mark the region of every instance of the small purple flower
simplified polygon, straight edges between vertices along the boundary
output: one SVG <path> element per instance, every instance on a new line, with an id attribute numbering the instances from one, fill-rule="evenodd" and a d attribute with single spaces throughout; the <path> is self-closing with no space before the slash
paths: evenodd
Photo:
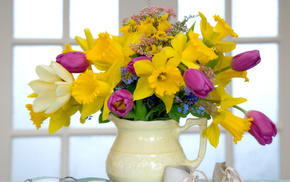
<path id="1" fill-rule="evenodd" d="M 140 56 L 140 57 L 133 58 L 128 64 L 127 66 L 127 70 L 134 75 L 136 75 L 136 74 L 134 66 L 133 66 L 136 61 L 144 60 L 148 60 L 152 61 L 152 59 L 148 57 L 144 56 Z"/>
<path id="2" fill-rule="evenodd" d="M 108 106 L 109 110 L 118 115 L 122 117 L 126 116 L 131 110 L 132 109 L 134 104 L 133 97 L 133 96 L 130 91 L 129 91 L 125 89 L 121 89 L 119 90 L 118 90 L 111 95 L 108 101 Z"/>
<path id="3" fill-rule="evenodd" d="M 186 85 L 189 90 L 195 95 L 200 98 L 206 98 L 209 92 L 213 91 L 214 89 L 213 85 L 209 80 L 204 73 L 197 69 L 187 69 L 184 74 L 183 77 Z"/>
<path id="4" fill-rule="evenodd" d="M 56 62 L 60 64 L 71 73 L 80 73 L 85 71 L 90 64 L 86 57 L 85 53 L 79 52 L 69 52 L 61 54 L 56 57 Z"/>
<path id="5" fill-rule="evenodd" d="M 245 118 L 250 118 L 252 117 L 253 119 L 251 127 L 249 131 L 250 134 L 255 137 L 255 138 L 261 145 L 270 144 L 272 141 L 272 137 L 276 136 L 277 132 L 276 126 L 275 125 L 266 115 L 261 112 L 253 110 L 246 112 Z"/>
<path id="6" fill-rule="evenodd" d="M 260 63 L 261 59 L 260 57 L 259 50 L 251 50 L 253 51 L 248 51 L 237 55 L 233 57 L 231 64 L 231 68 L 236 71 L 245 71 L 255 66 Z"/>

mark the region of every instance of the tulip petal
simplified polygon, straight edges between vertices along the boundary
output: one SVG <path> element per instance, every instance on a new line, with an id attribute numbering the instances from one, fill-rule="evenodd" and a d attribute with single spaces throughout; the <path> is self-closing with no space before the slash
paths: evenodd
<path id="1" fill-rule="evenodd" d="M 136 74 L 138 74 L 136 75 L 140 77 L 143 76 L 150 76 L 155 69 L 151 61 L 147 60 L 141 60 L 143 61 L 139 61 L 135 62 L 133 66 L 134 66 Z"/>
<path id="2" fill-rule="evenodd" d="M 150 87 L 150 85 L 148 81 L 148 77 L 142 77 L 138 80 L 136 88 L 133 95 L 134 100 L 139 100 L 153 95 L 154 93 L 154 89 Z M 136 63 L 138 63 L 137 61 Z"/>

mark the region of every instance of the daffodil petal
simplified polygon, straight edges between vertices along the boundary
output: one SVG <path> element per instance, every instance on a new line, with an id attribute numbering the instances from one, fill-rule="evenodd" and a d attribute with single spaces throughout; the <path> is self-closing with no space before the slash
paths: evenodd
<path id="1" fill-rule="evenodd" d="M 57 87 L 54 83 L 51 83 L 39 80 L 35 80 L 33 81 L 32 81 L 28 84 L 37 95 L 51 95 L 55 94 L 55 91 Z"/>
<path id="2" fill-rule="evenodd" d="M 56 82 L 57 87 L 56 90 L 56 96 L 61 96 L 69 94 L 71 91 L 71 89 L 72 85 L 64 82 Z"/>
<path id="3" fill-rule="evenodd" d="M 147 60 L 141 60 L 136 62 L 135 62 L 133 66 L 134 66 L 136 74 L 140 77 L 141 76 L 150 76 L 155 69 L 155 68 L 152 63 L 151 61 Z"/>
<path id="4" fill-rule="evenodd" d="M 217 49 L 218 50 L 221 52 L 229 52 L 235 49 L 236 47 L 236 43 L 230 42 L 220 42 L 222 41 L 218 42 L 214 45 Z"/>
<path id="5" fill-rule="evenodd" d="M 92 46 L 93 47 L 95 43 L 95 41 L 90 31 L 91 30 L 87 28 L 85 29 L 84 30 L 85 34 L 88 45 L 88 47 L 90 50 Z"/>
<path id="6" fill-rule="evenodd" d="M 108 82 L 110 86 L 115 87 L 121 80 L 121 75 L 120 62 L 118 61 L 116 61 L 109 69 L 106 73 L 106 74 L 108 78 Z"/>
<path id="7" fill-rule="evenodd" d="M 148 81 L 148 77 L 142 77 L 140 78 L 139 78 L 136 88 L 133 95 L 134 100 L 139 100 L 153 95 L 154 93 L 154 89 L 150 87 L 150 85 Z"/>
<path id="8" fill-rule="evenodd" d="M 55 102 L 44 112 L 46 114 L 50 114 L 56 111 L 69 101 L 69 100 L 71 96 L 71 94 L 66 94 L 68 95 L 61 96 L 56 98 Z"/>
<path id="9" fill-rule="evenodd" d="M 85 51 L 89 50 L 89 48 L 87 40 L 82 38 L 78 36 L 76 36 L 75 39 L 75 41 L 79 44 L 81 48 Z"/>
<path id="10" fill-rule="evenodd" d="M 67 116 L 64 112 L 60 111 L 59 111 L 55 113 L 51 116 L 48 131 L 49 129 L 49 133 L 52 134 L 56 132 L 64 126 L 69 124 L 70 122 L 70 117 Z"/>
<path id="11" fill-rule="evenodd" d="M 59 63 L 55 62 L 52 61 L 51 64 L 51 66 L 59 77 L 69 83 L 72 83 L 74 80 L 72 74 L 68 72 L 65 68 L 60 65 Z"/>
<path id="12" fill-rule="evenodd" d="M 203 137 L 207 137 L 211 145 L 216 148 L 218 146 L 220 134 L 220 130 L 218 124 L 214 123 L 213 121 L 210 126 L 206 129 L 203 131 L 202 135 Z"/>
<path id="13" fill-rule="evenodd" d="M 167 62 L 168 57 L 166 53 L 167 52 L 162 51 L 159 53 L 155 54 L 155 55 L 152 60 L 152 64 L 153 63 L 155 68 L 165 67 L 165 66 Z"/>
<path id="14" fill-rule="evenodd" d="M 180 33 L 178 34 L 177 34 L 171 42 L 172 46 L 173 47 L 175 51 L 180 52 L 181 52 L 185 49 L 187 41 L 187 36 L 185 34 L 181 33 Z"/>
<path id="15" fill-rule="evenodd" d="M 40 79 L 47 82 L 52 82 L 61 81 L 61 80 L 57 74 L 55 72 L 50 66 L 40 65 L 36 67 L 36 72 Z"/>
<path id="16" fill-rule="evenodd" d="M 81 112 L 81 121 L 84 122 L 87 117 L 95 113 L 101 109 L 104 103 L 105 97 L 97 97 L 92 103 L 88 104 L 84 104 L 82 109 Z"/>
<path id="17" fill-rule="evenodd" d="M 170 95 L 163 94 L 165 95 L 161 97 L 160 95 L 155 95 L 158 97 L 163 101 L 166 107 L 166 112 L 168 113 L 171 109 L 173 102 L 174 98 L 174 94 Z"/>
<path id="18" fill-rule="evenodd" d="M 110 98 L 111 95 L 107 96 L 104 102 L 104 105 L 102 115 L 102 119 L 105 120 L 106 120 L 110 112 L 110 111 L 108 107 L 108 103 L 107 103 L 109 98 Z"/>
<path id="19" fill-rule="evenodd" d="M 167 66 L 172 66 L 176 68 L 181 62 L 181 60 L 182 59 L 178 58 L 172 57 L 174 58 L 170 58 L 167 63 Z"/>
<path id="20" fill-rule="evenodd" d="M 33 104 L 33 108 L 34 112 L 42 112 L 46 110 L 55 102 L 57 97 L 55 96 L 49 95 L 47 96 L 39 96 L 34 100 Z"/>

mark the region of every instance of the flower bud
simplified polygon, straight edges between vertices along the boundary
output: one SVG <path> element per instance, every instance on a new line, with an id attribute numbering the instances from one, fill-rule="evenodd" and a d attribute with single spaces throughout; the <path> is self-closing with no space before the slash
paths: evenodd
<path id="1" fill-rule="evenodd" d="M 261 59 L 260 57 L 259 50 L 251 50 L 253 51 L 248 51 L 237 55 L 233 57 L 231 64 L 231 68 L 236 71 L 245 71 L 255 66 L 260 63 Z"/>
<path id="2" fill-rule="evenodd" d="M 251 128 L 249 131 L 250 134 L 255 137 L 255 138 L 261 145 L 270 144 L 272 141 L 272 137 L 276 136 L 277 132 L 277 130 L 275 124 L 264 114 L 258 111 L 252 110 L 247 112 L 246 113 L 245 118 L 251 118 L 252 116 L 253 120 L 252 123 Z"/>
<path id="3" fill-rule="evenodd" d="M 122 117 L 126 116 L 131 110 L 132 109 L 134 104 L 133 100 L 133 96 L 130 91 L 129 91 L 125 89 L 120 89 L 113 93 L 108 100 L 108 106 L 109 110 L 118 115 Z"/>
<path id="4" fill-rule="evenodd" d="M 86 54 L 81 52 L 69 52 L 61 54 L 56 57 L 56 62 L 60 64 L 67 70 L 71 73 L 80 73 L 85 71 L 90 64 L 88 60 L 86 58 Z"/>
<path id="5" fill-rule="evenodd" d="M 140 56 L 140 57 L 133 58 L 128 64 L 127 66 L 127 70 L 131 73 L 135 75 L 136 75 L 135 69 L 134 66 L 133 66 L 136 61 L 143 60 L 148 60 L 152 61 L 152 59 L 148 57 L 144 56 Z"/>
<path id="6" fill-rule="evenodd" d="M 187 69 L 185 72 L 183 77 L 186 85 L 189 90 L 195 95 L 200 98 L 206 98 L 209 92 L 213 91 L 214 89 L 213 85 L 203 72 L 197 69 Z"/>

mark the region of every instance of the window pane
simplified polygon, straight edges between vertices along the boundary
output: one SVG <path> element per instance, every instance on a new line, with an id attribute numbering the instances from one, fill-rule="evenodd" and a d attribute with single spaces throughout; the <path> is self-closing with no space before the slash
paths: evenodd
<path id="1" fill-rule="evenodd" d="M 257 110 L 262 112 L 266 114 L 273 122 L 278 123 L 278 45 L 273 43 L 274 44 L 247 44 L 237 45 L 237 48 L 233 51 L 233 55 L 250 50 L 256 49 L 260 50 L 261 60 L 260 64 L 253 68 L 248 70 L 248 74 L 249 82 L 244 82 L 244 79 L 235 78 L 232 85 L 234 97 L 243 97 L 249 100 L 245 103 L 241 104 L 241 107 L 247 110 Z M 235 109 L 234 114 L 244 117 L 242 112 L 240 112 Z"/>
<path id="2" fill-rule="evenodd" d="M 37 177 L 50 176 L 60 176 L 61 154 L 61 138 L 57 137 L 25 137 L 23 138 L 14 138 L 12 142 L 12 170 L 11 181 L 24 181 L 25 179 Z"/>
<path id="3" fill-rule="evenodd" d="M 104 1 L 96 0 L 70 0 L 70 37 L 73 38 L 76 36 L 86 37 L 84 35 L 84 29 L 89 28 L 92 33 L 95 39 L 99 33 L 107 31 L 109 34 L 118 35 L 119 29 L 119 0 L 108 0 Z"/>
<path id="4" fill-rule="evenodd" d="M 224 18 L 225 18 L 225 0 L 202 0 L 204 1 L 196 0 L 178 0 L 178 20 L 181 21 L 184 19 L 184 16 L 194 15 L 198 15 L 199 11 L 204 14 L 207 18 L 207 19 L 212 26 L 216 26 L 214 20 L 212 16 L 216 14 L 221 16 L 219 17 Z M 187 27 L 190 28 L 192 24 L 196 21 L 196 26 L 195 24 L 194 32 L 199 33 L 201 36 L 200 27 L 200 19 L 199 17 L 193 19 L 187 23 Z"/>
<path id="5" fill-rule="evenodd" d="M 69 175 L 73 176 L 77 178 L 93 176 L 94 177 L 99 177 L 108 179 L 106 172 L 106 166 L 105 168 L 107 156 L 115 139 L 115 136 L 76 136 L 70 137 L 69 144 Z"/>
<path id="6" fill-rule="evenodd" d="M 63 1 L 61 0 L 14 0 L 14 8 L 13 12 L 14 20 L 14 38 L 62 38 L 62 30 L 63 16 L 62 12 L 63 6 Z"/>
<path id="7" fill-rule="evenodd" d="M 25 105 L 34 101 L 26 97 L 33 93 L 32 89 L 27 85 L 30 81 L 38 79 L 35 69 L 37 65 L 50 65 L 50 61 L 55 60 L 56 56 L 61 53 L 62 47 L 60 46 L 15 46 L 13 49 L 13 129 L 35 129 L 35 127 L 30 120 L 30 116 L 28 111 L 26 110 Z M 48 124 L 48 120 L 46 120 L 41 128 L 47 128 Z"/>
<path id="8" fill-rule="evenodd" d="M 268 1 L 262 0 L 233 0 L 232 3 L 233 28 L 237 34 L 241 37 L 261 37 L 278 36 L 278 0 L 266 0 Z"/>
<path id="9" fill-rule="evenodd" d="M 220 141 L 218 147 L 216 148 L 210 145 L 208 141 L 207 140 L 207 144 L 206 153 L 204 159 L 201 163 L 197 170 L 199 170 L 203 171 L 210 178 L 212 178 L 212 176 L 214 168 L 216 162 L 222 162 L 226 161 L 225 156 L 226 153 L 225 148 L 225 134 L 221 133 L 220 137 Z M 199 134 L 191 134 L 187 133 L 185 134 L 181 134 L 179 139 L 185 153 L 189 160 L 195 160 L 198 155 L 198 148 L 200 139 Z M 200 174 L 200 178 L 204 179 L 205 178 L 201 175 Z"/>
<path id="10" fill-rule="evenodd" d="M 234 167 L 240 174 L 243 179 L 259 180 L 263 179 L 272 180 L 279 180 L 279 167 L 280 169 L 279 162 L 279 134 L 274 138 L 272 144 L 264 146 L 259 145 L 259 144 L 250 134 L 246 133 L 241 141 L 239 141 L 237 145 L 234 145 L 234 160 L 235 164 Z"/>

